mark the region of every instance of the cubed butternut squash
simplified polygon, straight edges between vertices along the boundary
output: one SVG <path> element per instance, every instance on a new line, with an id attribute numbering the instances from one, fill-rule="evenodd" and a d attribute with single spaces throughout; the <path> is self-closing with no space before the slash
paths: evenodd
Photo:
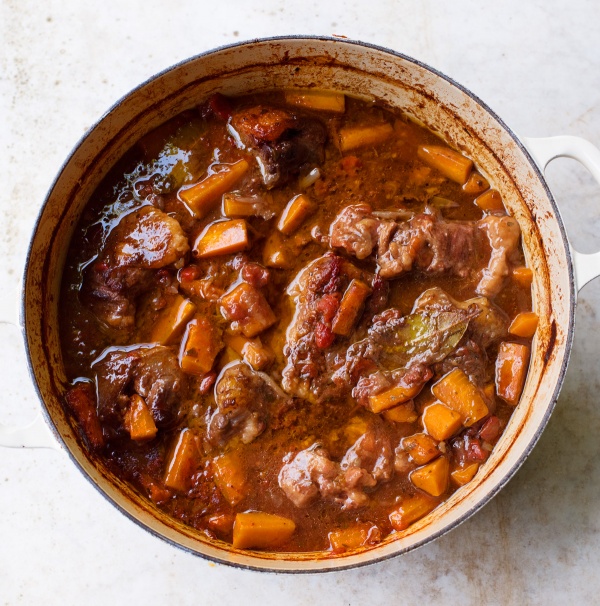
<path id="1" fill-rule="evenodd" d="M 198 375 L 203 375 L 209 372 L 212 368 L 215 360 L 222 347 L 222 342 L 219 334 L 215 327 L 207 318 L 199 317 L 189 322 L 182 340 L 179 356 L 180 365 L 183 371 L 189 374 Z"/>
<path id="2" fill-rule="evenodd" d="M 529 347 L 521 344 L 509 342 L 504 342 L 500 344 L 496 363 L 495 374 L 497 395 L 513 406 L 518 403 L 525 381 L 529 361 L 530 353 Z"/>
<path id="3" fill-rule="evenodd" d="M 389 518 L 392 527 L 397 531 L 406 530 L 409 526 L 429 513 L 439 504 L 439 501 L 425 494 L 417 494 L 412 497 L 404 499 L 398 507 L 390 513 Z"/>
<path id="4" fill-rule="evenodd" d="M 358 279 L 353 279 L 350 283 L 343 296 L 338 309 L 332 321 L 332 329 L 333 333 L 341 336 L 348 336 L 354 327 L 359 318 L 366 300 L 371 293 L 371 288 L 365 283 Z"/>
<path id="5" fill-rule="evenodd" d="M 467 427 L 472 425 L 489 414 L 489 409 L 480 390 L 471 382 L 467 376 L 461 369 L 455 368 L 436 383 L 432 388 L 432 392 L 439 400 L 450 408 L 458 413 L 461 417 L 462 424 Z"/>
<path id="6" fill-rule="evenodd" d="M 480 174 L 476 172 L 472 172 L 462 187 L 463 191 L 468 194 L 475 195 L 480 194 L 489 189 L 489 182 Z"/>
<path id="7" fill-rule="evenodd" d="M 223 317 L 230 322 L 233 330 L 241 332 L 245 337 L 253 337 L 265 330 L 275 323 L 276 318 L 270 306 L 261 291 L 243 281 L 231 291 L 222 296 L 220 300 L 220 307 Z"/>
<path id="8" fill-rule="evenodd" d="M 435 402 L 424 409 L 422 417 L 423 424 L 428 434 L 437 440 L 442 441 L 449 439 L 453 435 L 462 427 L 462 423 L 460 414 L 450 408 L 439 402 Z"/>
<path id="9" fill-rule="evenodd" d="M 194 314 L 196 310 L 196 306 L 189 300 L 178 294 L 168 307 L 162 311 L 153 327 L 151 334 L 151 341 L 165 345 L 171 344 L 182 332 L 186 324 Z"/>
<path id="10" fill-rule="evenodd" d="M 442 495 L 447 490 L 449 477 L 449 462 L 447 457 L 441 456 L 432 462 L 411 472 L 409 477 L 413 485 L 432 496 L 437 497 Z"/>
<path id="11" fill-rule="evenodd" d="M 367 545 L 372 545 L 378 543 L 381 539 L 381 533 L 379 529 L 376 525 L 367 523 L 357 523 L 345 528 L 335 530 L 329 533 L 328 537 L 332 551 L 340 553 Z"/>
<path id="12" fill-rule="evenodd" d="M 432 437 L 423 433 L 419 433 L 403 438 L 401 443 L 402 447 L 408 454 L 414 463 L 418 465 L 422 465 L 430 461 L 441 454 L 439 450 L 437 441 Z"/>
<path id="13" fill-rule="evenodd" d="M 152 414 L 143 398 L 136 393 L 131 397 L 130 406 L 127 416 L 127 426 L 132 440 L 137 441 L 144 441 L 152 439 L 157 435 L 157 428 Z"/>
<path id="14" fill-rule="evenodd" d="M 178 435 L 170 456 L 167 463 L 164 482 L 167 487 L 180 491 L 184 491 L 188 489 L 191 476 L 196 467 L 199 455 L 199 451 L 194 433 L 189 429 L 185 428 Z"/>
<path id="15" fill-rule="evenodd" d="M 246 476 L 241 457 L 237 451 L 230 451 L 212 460 L 212 465 L 214 476 L 214 483 L 229 503 L 234 506 L 241 502 L 246 495 Z"/>
<path id="16" fill-rule="evenodd" d="M 517 314 L 509 327 L 509 333 L 515 336 L 526 338 L 532 337 L 536 332 L 539 321 L 539 316 L 534 312 L 524 312 Z"/>
<path id="17" fill-rule="evenodd" d="M 482 210 L 488 212 L 501 211 L 505 210 L 501 195 L 496 189 L 488 189 L 474 200 L 475 204 Z"/>
<path id="18" fill-rule="evenodd" d="M 529 288 L 532 284 L 533 280 L 533 272 L 530 268 L 523 266 L 519 266 L 512 269 L 512 277 L 515 282 L 521 286 L 525 288 Z"/>
<path id="19" fill-rule="evenodd" d="M 337 113 L 344 113 L 345 109 L 345 95 L 339 92 L 314 90 L 308 89 L 290 89 L 284 91 L 285 102 L 290 105 L 318 111 L 327 111 Z"/>
<path id="20" fill-rule="evenodd" d="M 197 219 L 203 218 L 217 205 L 220 200 L 222 195 L 233 188 L 249 169 L 249 165 L 247 161 L 243 159 L 231 165 L 221 165 L 221 170 L 210 175 L 198 183 L 186 189 L 180 191 L 179 195 L 189 208 Z"/>
<path id="21" fill-rule="evenodd" d="M 458 467 L 451 471 L 450 476 L 452 482 L 458 486 L 462 486 L 470 482 L 477 472 L 479 468 L 479 463 L 475 462 L 462 467 Z"/>
<path id="22" fill-rule="evenodd" d="M 263 262 L 265 266 L 281 269 L 288 269 L 293 266 L 296 256 L 279 231 L 273 231 L 264 244 L 263 253 Z"/>
<path id="23" fill-rule="evenodd" d="M 407 386 L 399 385 L 383 392 L 369 397 L 369 409 L 376 414 L 414 398 L 421 390 L 423 386 L 422 384 L 417 385 Z"/>
<path id="24" fill-rule="evenodd" d="M 257 337 L 249 339 L 241 335 L 225 335 L 224 339 L 226 344 L 230 347 L 237 353 L 256 370 L 262 370 L 268 366 L 273 360 L 274 356 L 270 350 L 262 344 L 261 340 Z"/>
<path id="25" fill-rule="evenodd" d="M 341 129 L 339 133 L 340 151 L 345 152 L 358 148 L 369 146 L 374 146 L 382 143 L 394 135 L 394 129 L 392 125 L 388 123 L 380 123 L 382 124 L 349 126 Z"/>
<path id="26" fill-rule="evenodd" d="M 228 254 L 234 254 L 248 249 L 250 244 L 248 233 L 247 224 L 244 219 L 236 219 L 234 220 L 219 221 L 209 225 L 197 238 L 192 248 L 192 253 L 199 258 L 205 258 Z"/>
<path id="27" fill-rule="evenodd" d="M 386 420 L 398 423 L 412 423 L 416 421 L 418 417 L 417 413 L 416 413 L 413 400 L 410 400 L 397 406 L 384 410 L 382 414 Z"/>
<path id="28" fill-rule="evenodd" d="M 277 229 L 285 235 L 289 235 L 298 229 L 307 218 L 316 211 L 316 205 L 304 194 L 299 194 L 290 200 L 284 209 L 277 223 Z"/>
<path id="29" fill-rule="evenodd" d="M 290 519 L 278 515 L 267 513 L 254 511 L 252 512 L 238 513 L 236 516 L 233 531 L 233 547 L 239 549 L 254 548 L 263 549 L 274 548 L 284 543 L 291 538 L 295 530 L 295 523 Z"/>
<path id="30" fill-rule="evenodd" d="M 461 185 L 466 183 L 473 167 L 473 162 L 458 152 L 447 147 L 432 145 L 427 145 L 418 147 L 417 154 L 418 158 L 426 164 L 436 169 L 443 175 L 449 179 Z"/>

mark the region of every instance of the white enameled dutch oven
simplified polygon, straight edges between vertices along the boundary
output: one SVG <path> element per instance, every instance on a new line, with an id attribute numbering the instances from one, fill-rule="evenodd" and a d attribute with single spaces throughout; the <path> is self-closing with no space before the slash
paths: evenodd
<path id="1" fill-rule="evenodd" d="M 541 171 L 555 157 L 566 156 L 581 161 L 600 182 L 600 151 L 584 140 L 572 137 L 529 139 L 517 137 L 484 103 L 452 80 L 417 61 L 384 48 L 341 39 L 309 37 L 284 37 L 258 40 L 217 49 L 182 62 L 142 84 L 114 105 L 76 146 L 59 173 L 46 198 L 33 233 L 24 274 L 21 321 L 31 374 L 42 403 L 42 416 L 28 427 L 19 429 L 0 427 L 0 444 L 8 446 L 55 446 L 58 440 L 85 476 L 121 511 L 153 533 L 182 548 L 216 561 L 259 570 L 306 572 L 340 569 L 371 563 L 409 551 L 444 534 L 481 508 L 507 483 L 527 457 L 547 423 L 563 381 L 572 343 L 577 291 L 600 273 L 600 253 L 585 256 L 571 249 L 560 215 Z M 83 208 L 96 186 L 132 143 L 163 122 L 217 91 L 230 95 L 285 87 L 312 87 L 334 89 L 363 97 L 370 97 L 408 113 L 476 161 L 502 195 L 508 209 L 521 226 L 527 263 L 534 269 L 534 300 L 541 321 L 534 344 L 531 365 L 522 398 L 500 442 L 475 478 L 430 515 L 372 548 L 355 554 L 333 556 L 329 553 L 276 554 L 236 550 L 225 543 L 209 540 L 163 514 L 108 471 L 84 449 L 60 403 L 67 384 L 60 353 L 57 314 L 61 277 L 69 240 Z"/>

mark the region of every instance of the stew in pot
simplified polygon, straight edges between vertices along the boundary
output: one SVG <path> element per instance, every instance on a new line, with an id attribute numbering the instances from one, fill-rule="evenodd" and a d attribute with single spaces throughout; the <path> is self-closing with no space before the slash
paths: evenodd
<path id="1" fill-rule="evenodd" d="M 60 312 L 62 351 L 69 381 L 64 402 L 88 448 L 111 470 L 166 513 L 210 537 L 232 543 L 234 547 L 287 552 L 329 550 L 334 554 L 369 547 L 426 515 L 477 474 L 504 430 L 523 389 L 537 317 L 531 308 L 532 271 L 525 266 L 518 222 L 507 214 L 501 197 L 471 160 L 405 116 L 372 103 L 333 92 L 289 90 L 235 98 L 217 95 L 157 128 L 133 146 L 92 196 L 75 230 L 63 279 Z"/>

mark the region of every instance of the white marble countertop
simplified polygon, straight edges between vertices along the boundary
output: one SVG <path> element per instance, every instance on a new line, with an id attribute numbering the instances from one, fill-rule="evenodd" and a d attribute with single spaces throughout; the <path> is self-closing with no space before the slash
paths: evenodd
<path id="1" fill-rule="evenodd" d="M 0 159 L 1 175 L 0 285 L 4 299 L 17 284 L 34 218 L 56 171 L 78 138 L 117 98 L 154 73 L 193 54 L 233 41 L 289 33 L 340 34 L 393 48 L 428 63 L 464 84 L 488 103 L 518 133 L 534 136 L 571 134 L 583 136 L 600 146 L 600 17 L 597 0 L 509 0 L 495 3 L 380 0 L 300 0 L 156 1 L 1 0 L 0 5 Z M 311 576 L 269 575 L 211 564 L 164 543 L 130 522 L 94 490 L 62 451 L 3 449 L 0 453 L 0 604 L 9 604 L 233 604 L 441 604 L 531 604 L 598 603 L 600 592 L 600 473 L 599 338 L 600 282 L 595 282 L 581 292 L 572 362 L 554 415 L 529 460 L 499 496 L 466 523 L 438 541 L 406 556 L 358 570 Z M 575 245 L 585 253 L 600 248 L 600 188 L 575 161 L 554 162 L 548 175 Z M 0 325 L 0 423 L 26 423 L 39 407 L 27 373 L 18 329 Z"/>

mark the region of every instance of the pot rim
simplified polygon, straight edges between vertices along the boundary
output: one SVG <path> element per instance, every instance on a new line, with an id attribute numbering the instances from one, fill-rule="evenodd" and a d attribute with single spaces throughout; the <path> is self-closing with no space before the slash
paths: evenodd
<path id="1" fill-rule="evenodd" d="M 19 321 L 25 348 L 28 370 L 40 403 L 42 415 L 55 438 L 81 473 L 97 491 L 130 520 L 151 534 L 184 551 L 213 562 L 237 568 L 262 572 L 294 574 L 331 573 L 365 566 L 391 559 L 415 550 L 441 537 L 458 527 L 491 501 L 514 476 L 528 457 L 540 438 L 554 409 L 563 383 L 572 350 L 577 292 L 574 275 L 572 248 L 558 206 L 541 170 L 515 132 L 484 102 L 475 94 L 449 76 L 421 61 L 405 54 L 380 45 L 344 37 L 294 34 L 255 38 L 219 46 L 184 59 L 163 69 L 146 79 L 123 95 L 93 123 L 77 141 L 62 163 L 45 196 L 36 218 L 28 247 L 22 276 Z M 490 115 L 512 139 L 526 158 L 535 175 L 543 187 L 558 225 L 565 251 L 569 283 L 569 323 L 565 333 L 564 356 L 557 381 L 551 396 L 549 405 L 530 442 L 513 465 L 494 488 L 488 492 L 460 517 L 436 532 L 415 543 L 391 553 L 377 557 L 369 556 L 377 550 L 365 552 L 363 560 L 318 569 L 301 567 L 307 562 L 297 561 L 298 568 L 280 569 L 241 563 L 201 553 L 170 538 L 147 525 L 126 509 L 102 489 L 85 470 L 71 451 L 56 426 L 45 404 L 33 367 L 26 328 L 26 299 L 25 292 L 32 250 L 47 202 L 73 156 L 93 131 L 125 101 L 135 93 L 173 70 L 202 58 L 222 51 L 264 42 L 282 42 L 290 40 L 330 42 L 343 45 L 357 46 L 391 55 L 413 64 L 448 82 L 470 98 Z"/>

